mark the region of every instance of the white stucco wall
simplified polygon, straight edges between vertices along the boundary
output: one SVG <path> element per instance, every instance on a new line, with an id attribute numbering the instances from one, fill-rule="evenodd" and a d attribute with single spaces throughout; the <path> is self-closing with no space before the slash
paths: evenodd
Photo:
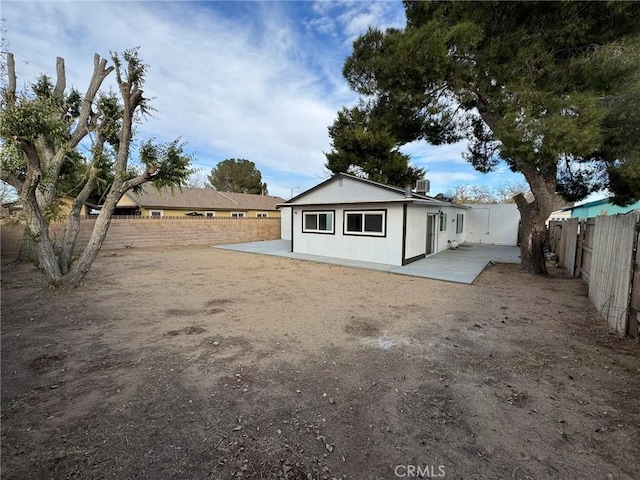
<path id="1" fill-rule="evenodd" d="M 286 240 L 291 240 L 291 207 L 280 207 L 281 215 L 281 239 Z"/>
<path id="2" fill-rule="evenodd" d="M 439 209 L 446 214 L 446 228 L 444 231 L 440 231 L 440 216 L 438 222 L 437 251 L 441 251 L 448 248 L 448 240 L 454 241 L 460 244 L 464 242 L 466 237 L 465 233 L 468 227 L 466 223 L 468 210 L 454 207 L 446 207 Z M 457 220 L 457 214 L 462 214 L 464 217 L 463 233 L 456 234 Z"/>
<path id="3" fill-rule="evenodd" d="M 302 233 L 303 211 L 322 210 L 322 208 L 316 206 L 312 207 L 294 206 L 293 225 L 295 238 L 293 248 L 295 252 L 363 261 L 396 265 L 402 265 L 402 230 L 403 208 L 401 204 L 385 206 L 386 212 L 386 237 L 375 237 L 348 235 L 344 235 L 344 211 L 358 209 L 381 209 L 380 205 L 364 205 L 354 206 L 333 206 L 326 209 L 334 211 L 334 234 L 314 233 Z"/>
<path id="4" fill-rule="evenodd" d="M 406 238 L 405 257 L 408 259 L 425 254 L 426 248 L 426 238 L 427 210 L 424 206 L 412 205 L 407 205 L 407 227 Z"/>
<path id="5" fill-rule="evenodd" d="M 498 245 L 517 246 L 517 239 L 518 227 L 520 219 L 520 215 L 515 204 L 483 204 L 481 205 L 469 205 L 470 209 L 467 210 L 466 221 L 466 241 L 473 243 L 484 243 Z"/>

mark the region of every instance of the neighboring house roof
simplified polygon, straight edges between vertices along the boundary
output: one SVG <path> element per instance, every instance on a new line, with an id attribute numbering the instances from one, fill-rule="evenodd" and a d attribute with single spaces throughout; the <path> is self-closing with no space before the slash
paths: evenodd
<path id="1" fill-rule="evenodd" d="M 612 201 L 613 197 L 609 198 L 606 198 L 590 202 L 584 203 L 562 208 L 562 211 L 572 211 L 578 208 L 588 208 L 600 205 L 609 204 L 613 205 Z M 629 210 L 632 210 L 638 207 L 635 206 L 640 202 L 637 202 L 628 206 Z M 626 206 L 621 208 L 627 208 Z"/>
<path id="2" fill-rule="evenodd" d="M 608 198 L 598 200 L 594 201 L 580 204 L 571 206 L 565 207 L 560 210 L 565 211 L 571 211 L 575 209 L 576 208 L 587 208 L 593 206 L 602 205 L 600 204 L 610 203 L 610 199 Z"/>
<path id="3" fill-rule="evenodd" d="M 209 189 L 182 187 L 182 189 L 174 188 L 173 192 L 168 187 L 159 191 L 153 187 L 145 186 L 139 194 L 132 191 L 126 193 L 138 206 L 146 208 L 155 208 L 201 210 L 248 210 L 275 211 L 277 205 L 285 200 L 274 196 L 226 192 Z"/>
<path id="4" fill-rule="evenodd" d="M 288 206 L 288 204 L 301 204 L 300 200 L 309 194 L 325 186 L 342 178 L 346 178 L 360 182 L 386 190 L 393 192 L 398 194 L 398 198 L 394 200 L 380 200 L 380 202 L 391 202 L 396 201 L 420 203 L 441 206 L 454 206 L 463 209 L 467 209 L 468 207 L 437 199 L 426 195 L 421 195 L 413 192 L 408 197 L 404 189 L 383 184 L 359 177 L 344 173 L 337 173 L 330 178 L 323 182 L 290 199 L 279 206 Z"/>

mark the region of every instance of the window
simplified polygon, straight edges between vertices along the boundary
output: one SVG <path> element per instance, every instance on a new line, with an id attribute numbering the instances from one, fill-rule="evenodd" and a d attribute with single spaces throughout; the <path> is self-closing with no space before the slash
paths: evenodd
<path id="1" fill-rule="evenodd" d="M 257 218 L 268 218 L 268 213 L 264 212 L 261 212 L 257 213 Z"/>
<path id="2" fill-rule="evenodd" d="M 334 234 L 334 224 L 333 219 L 334 215 L 334 211 L 303 211 L 303 227 L 302 229 L 303 233 L 321 233 Z"/>
<path id="3" fill-rule="evenodd" d="M 244 218 L 245 216 L 245 212 L 231 212 L 231 217 L 234 218 Z"/>
<path id="4" fill-rule="evenodd" d="M 456 234 L 460 234 L 463 233 L 464 214 L 457 214 L 456 217 Z"/>
<path id="5" fill-rule="evenodd" d="M 159 218 L 163 216 L 163 211 L 161 210 L 150 210 L 150 216 L 153 218 Z"/>
<path id="6" fill-rule="evenodd" d="M 376 210 L 374 211 L 345 211 L 344 232 L 345 235 L 386 236 L 386 210 Z"/>
<path id="7" fill-rule="evenodd" d="M 205 214 L 207 218 L 215 217 L 215 211 L 207 211 Z"/>
<path id="8" fill-rule="evenodd" d="M 440 212 L 440 222 L 439 231 L 442 232 L 446 231 L 447 229 L 447 214 L 443 212 Z"/>

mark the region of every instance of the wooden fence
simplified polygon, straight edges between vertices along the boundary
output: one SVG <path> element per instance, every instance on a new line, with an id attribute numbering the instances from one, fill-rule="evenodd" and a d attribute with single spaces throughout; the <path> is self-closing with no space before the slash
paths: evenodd
<path id="1" fill-rule="evenodd" d="M 559 261 L 567 270 L 570 276 L 575 277 L 581 276 L 588 283 L 590 300 L 603 315 L 611 327 L 622 335 L 637 336 L 640 319 L 640 251 L 638 240 L 640 233 L 640 213 L 633 212 L 625 215 L 601 216 L 580 221 L 573 219 L 550 222 L 549 229 L 549 242 Z"/>

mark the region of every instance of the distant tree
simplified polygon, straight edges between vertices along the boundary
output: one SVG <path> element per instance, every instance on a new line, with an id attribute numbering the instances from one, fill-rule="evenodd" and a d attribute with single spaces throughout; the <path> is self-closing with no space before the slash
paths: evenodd
<path id="1" fill-rule="evenodd" d="M 135 171 L 129 163 L 135 122 L 150 108 L 142 92 L 147 66 L 142 63 L 136 49 L 110 55 L 113 65 L 107 67 L 107 60 L 95 54 L 94 69 L 86 94 L 82 95 L 76 90 L 67 91 L 64 59 L 57 58 L 55 86 L 45 75 L 24 91 L 18 92 L 14 56 L 7 54 L 7 83 L 0 100 L 1 178 L 18 190 L 25 218 L 25 239 L 34 245 L 38 264 L 51 284 L 77 286 L 88 272 L 104 241 L 116 205 L 124 193 L 150 182 L 158 188 L 180 186 L 191 172 L 189 168 L 191 158 L 183 152 L 183 145 L 177 140 L 167 144 L 156 144 L 149 140 L 140 143 L 139 157 L 142 167 Z M 80 226 L 81 208 L 90 196 L 97 193 L 105 200 L 86 247 L 76 260 L 72 257 Z M 64 195 L 74 198 L 64 235 L 59 244 L 55 244 L 48 230 L 50 213 Z M 114 71 L 119 95 L 100 92 L 103 82 Z M 91 139 L 91 148 L 87 158 L 80 153 L 79 143 Z"/>
<path id="2" fill-rule="evenodd" d="M 6 203 L 17 201 L 18 197 L 16 189 L 4 181 L 0 181 L 0 204 L 4 205 Z"/>
<path id="3" fill-rule="evenodd" d="M 517 181 L 513 182 L 509 182 L 499 185 L 493 189 L 496 196 L 497 203 L 515 203 L 515 197 L 521 194 L 529 201 L 532 201 L 532 197 L 531 190 L 526 181 Z"/>
<path id="4" fill-rule="evenodd" d="M 267 184 L 262 182 L 262 177 L 261 173 L 256 167 L 255 163 L 245 159 L 233 159 L 227 159 L 217 164 L 211 171 L 207 178 L 210 185 L 218 191 L 257 194 L 268 194 Z"/>
<path id="5" fill-rule="evenodd" d="M 526 182 L 520 181 L 508 182 L 494 187 L 488 186 L 466 185 L 459 185 L 447 192 L 447 197 L 450 197 L 454 203 L 463 204 L 478 204 L 501 203 L 515 203 L 514 197 L 522 193 L 527 198 L 531 198 L 531 192 Z"/>
<path id="6" fill-rule="evenodd" d="M 462 204 L 483 204 L 498 203 L 492 188 L 488 186 L 459 185 L 453 189 L 448 191 L 446 196 L 450 198 L 453 203 Z"/>
<path id="7" fill-rule="evenodd" d="M 583 198 L 590 192 L 606 186 L 614 194 L 616 203 L 628 203 L 640 196 L 640 2 L 585 2 L 497 1 L 467 2 L 405 1 L 406 28 L 383 31 L 373 28 L 355 40 L 352 54 L 345 62 L 343 73 L 352 89 L 366 98 L 373 112 L 399 141 L 425 140 L 434 145 L 470 139 L 470 150 L 466 158 L 481 172 L 490 172 L 502 161 L 526 178 L 533 195 L 529 202 L 523 194 L 515 196 L 524 229 L 521 245 L 522 269 L 539 274 L 547 274 L 543 248 L 546 240 L 546 220 L 553 209 L 556 191 L 562 193 L 568 201 Z"/>
<path id="8" fill-rule="evenodd" d="M 200 169 L 193 172 L 186 180 L 184 185 L 191 188 L 201 188 L 199 189 L 207 188 L 211 188 L 207 178 L 207 174 Z"/>
<path id="9" fill-rule="evenodd" d="M 325 167 L 333 173 L 347 173 L 385 184 L 401 187 L 408 185 L 415 185 L 417 179 L 424 178 L 425 170 L 409 165 L 410 156 L 400 152 L 398 141 L 381 125 L 371 125 L 369 116 L 364 103 L 350 109 L 344 107 L 338 114 L 337 118 L 329 129 L 329 135 L 332 140 L 332 151 L 325 154 L 327 161 Z"/>

